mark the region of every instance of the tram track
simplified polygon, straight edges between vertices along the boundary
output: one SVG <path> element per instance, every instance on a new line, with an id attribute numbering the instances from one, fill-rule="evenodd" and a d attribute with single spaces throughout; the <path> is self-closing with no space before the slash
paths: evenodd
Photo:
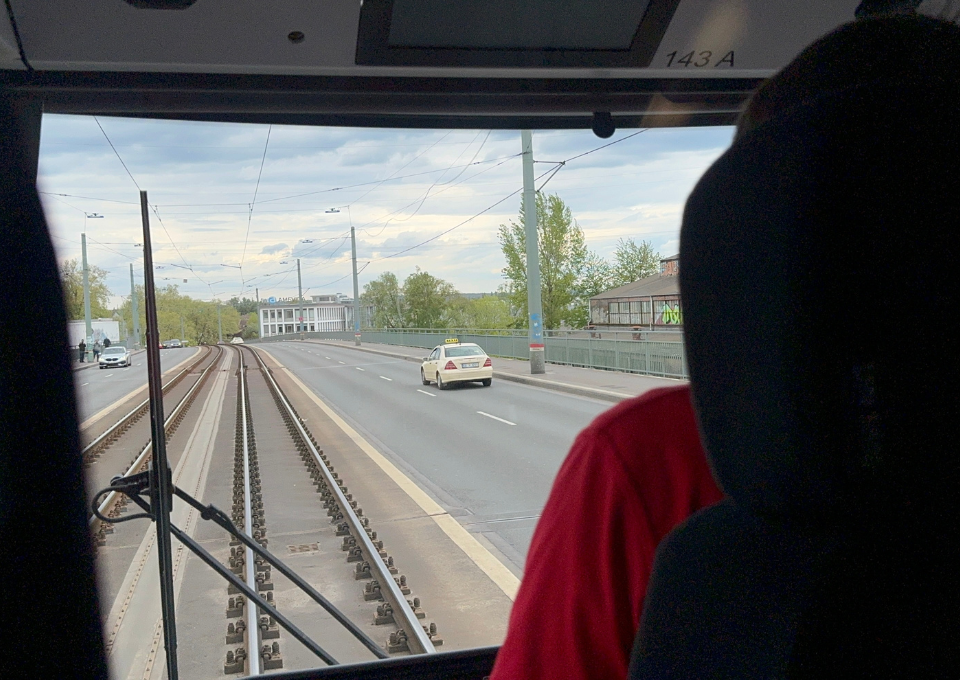
<path id="1" fill-rule="evenodd" d="M 335 584 L 325 578 L 324 589 L 340 592 L 353 591 L 359 604 L 351 610 L 352 622 L 339 612 L 333 616 L 363 642 L 381 659 L 389 654 L 431 653 L 443 642 L 434 623 L 427 622 L 424 612 L 358 503 L 271 374 L 257 351 L 248 347 L 234 347 L 239 356 L 232 515 L 235 524 L 264 548 L 269 544 L 266 508 L 287 516 L 292 510 L 281 508 L 291 487 L 309 483 L 313 498 L 297 495 L 298 502 L 321 506 L 298 511 L 316 518 L 302 531 L 289 531 L 294 526 L 287 521 L 284 535 L 307 534 L 335 547 L 326 554 L 327 561 L 337 552 L 345 564 Z M 273 583 L 271 569 L 248 548 L 231 541 L 230 566 L 268 605 L 253 607 L 231 587 L 226 597 L 227 627 L 224 673 L 258 674 L 269 669 L 302 665 L 283 663 L 293 642 L 280 639 L 281 634 L 269 612 L 275 606 L 280 612 L 295 603 L 297 590 Z M 287 548 L 293 553 L 323 552 L 314 542 Z M 314 628 L 311 632 L 323 641 L 333 633 Z M 290 466 L 289 457 L 298 455 L 302 464 Z M 328 527 L 316 526 L 325 513 Z M 284 462 L 274 456 L 286 455 Z M 328 621 L 327 630 L 337 622 Z M 275 472 L 284 465 L 284 474 Z"/>
<path id="2" fill-rule="evenodd" d="M 165 400 L 172 395 L 175 389 L 186 377 L 207 363 L 198 377 L 177 402 L 164 421 L 164 431 L 167 438 L 172 437 L 183 420 L 213 369 L 217 366 L 223 353 L 222 347 L 207 346 L 205 352 L 171 379 L 163 388 Z M 83 453 L 89 476 L 91 465 L 104 456 L 111 448 L 116 447 L 133 434 L 132 429 L 149 410 L 149 398 L 124 416 L 84 448 Z M 124 511 L 128 501 L 125 496 L 115 491 L 110 491 L 97 506 L 98 514 L 115 519 Z M 114 472 L 125 477 L 144 470 L 152 457 L 152 442 L 148 441 L 139 447 L 139 451 L 124 469 L 114 468 Z M 87 521 L 97 546 L 105 545 L 107 535 L 113 533 L 112 527 L 99 519 L 95 514 L 91 514 Z M 164 413 L 168 412 L 165 403 Z"/>

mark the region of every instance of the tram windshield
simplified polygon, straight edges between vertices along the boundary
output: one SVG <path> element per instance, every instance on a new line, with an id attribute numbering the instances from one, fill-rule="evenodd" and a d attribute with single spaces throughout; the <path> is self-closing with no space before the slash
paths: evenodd
<path id="1" fill-rule="evenodd" d="M 620 14 L 574 1 L 560 12 L 540 1 L 519 12 L 508 3 L 449 3 L 391 0 L 323 5 L 299 0 L 281 11 L 255 2 L 228 9 L 206 0 L 98 0 L 84 4 L 11 0 L 0 26 L 0 86 L 26 124 L 39 192 L 63 288 L 70 353 L 107 663 L 115 676 L 161 677 L 176 662 L 185 678 L 236 676 L 502 644 L 522 579 L 544 565 L 529 561 L 534 532 L 566 457 L 583 430 L 612 407 L 659 388 L 689 396 L 678 251 L 683 204 L 700 177 L 731 145 L 736 121 L 754 90 L 813 41 L 853 19 L 903 13 L 955 19 L 955 3 L 908 0 L 787 2 L 662 0 L 620 4 Z M 153 460 L 169 461 L 172 501 L 145 491 Z M 127 365 L 95 372 L 96 355 L 127 353 Z M 149 499 L 156 498 L 173 528 L 157 530 Z M 163 389 L 147 390 L 148 369 Z"/>

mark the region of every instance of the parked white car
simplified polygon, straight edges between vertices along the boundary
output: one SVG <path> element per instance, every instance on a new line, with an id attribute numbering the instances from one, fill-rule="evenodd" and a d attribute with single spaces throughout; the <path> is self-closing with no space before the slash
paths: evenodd
<path id="1" fill-rule="evenodd" d="M 101 353 L 99 359 L 99 368 L 103 369 L 111 367 L 126 367 L 131 365 L 131 356 L 128 350 L 122 346 L 113 345 L 104 349 Z"/>

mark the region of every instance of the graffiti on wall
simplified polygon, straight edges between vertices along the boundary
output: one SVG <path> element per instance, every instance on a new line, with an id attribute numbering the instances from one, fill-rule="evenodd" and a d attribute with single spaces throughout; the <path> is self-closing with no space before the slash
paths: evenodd
<path id="1" fill-rule="evenodd" d="M 661 308 L 657 323 L 667 325 L 683 325 L 682 312 L 679 303 L 672 306 L 668 304 L 664 304 L 662 310 Z"/>

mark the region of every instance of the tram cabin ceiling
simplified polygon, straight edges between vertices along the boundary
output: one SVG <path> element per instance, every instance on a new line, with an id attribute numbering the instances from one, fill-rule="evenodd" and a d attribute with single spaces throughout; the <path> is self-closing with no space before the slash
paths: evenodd
<path id="1" fill-rule="evenodd" d="M 0 15 L 0 66 L 5 86 L 42 96 L 45 111 L 280 123 L 465 127 L 590 127 L 593 112 L 610 112 L 616 126 L 730 124 L 757 83 L 793 58 L 805 44 L 854 17 L 862 0 L 811 0 L 804 2 L 757 0 L 533 0 L 524 3 L 491 0 L 275 0 L 9 0 L 10 11 Z"/>

